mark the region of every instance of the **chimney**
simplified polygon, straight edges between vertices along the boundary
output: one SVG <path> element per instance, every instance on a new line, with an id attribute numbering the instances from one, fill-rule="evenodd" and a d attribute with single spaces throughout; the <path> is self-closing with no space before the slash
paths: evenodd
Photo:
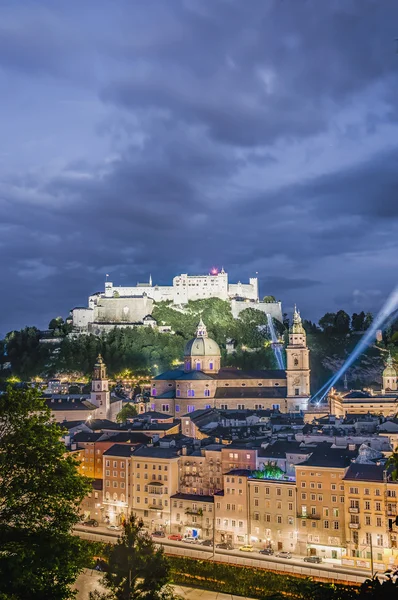
<path id="1" fill-rule="evenodd" d="M 181 454 L 184 456 L 188 455 L 187 454 L 187 446 L 185 445 L 183 445 L 181 449 Z"/>

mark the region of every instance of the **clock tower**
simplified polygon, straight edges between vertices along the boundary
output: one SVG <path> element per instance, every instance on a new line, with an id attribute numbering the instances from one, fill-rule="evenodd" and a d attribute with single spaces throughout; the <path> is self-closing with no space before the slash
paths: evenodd
<path id="1" fill-rule="evenodd" d="M 97 407 L 96 414 L 96 418 L 105 419 L 110 419 L 110 402 L 109 383 L 107 378 L 106 367 L 100 353 L 94 366 L 90 402 Z"/>
<path id="2" fill-rule="evenodd" d="M 289 331 L 289 343 L 286 349 L 287 361 L 286 378 L 287 376 L 287 391 L 288 407 L 289 411 L 306 410 L 308 407 L 308 399 L 310 395 L 310 379 L 309 356 L 309 350 L 306 343 L 306 333 L 303 327 L 300 314 L 295 306 L 292 325 Z"/>

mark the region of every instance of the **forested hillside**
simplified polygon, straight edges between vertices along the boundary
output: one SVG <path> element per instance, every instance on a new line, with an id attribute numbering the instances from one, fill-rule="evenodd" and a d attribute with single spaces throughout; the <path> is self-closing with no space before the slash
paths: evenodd
<path id="1" fill-rule="evenodd" d="M 74 336 L 62 319 L 53 319 L 50 324 L 53 338 L 58 340 L 57 344 L 40 343 L 41 333 L 34 326 L 9 333 L 0 344 L 0 364 L 11 362 L 11 370 L 2 369 L 3 379 L 11 375 L 25 380 L 38 376 L 53 376 L 65 373 L 83 377 L 90 376 L 97 354 L 101 352 L 111 375 L 116 377 L 124 372 L 146 375 L 155 374 L 169 368 L 174 368 L 180 364 L 185 343 L 194 336 L 199 318 L 202 317 L 207 326 L 208 334 L 219 343 L 222 353 L 222 365 L 246 369 L 277 368 L 268 330 L 266 315 L 250 308 L 243 311 L 237 320 L 232 317 L 229 303 L 218 299 L 192 301 L 181 311 L 166 303 L 158 303 L 152 314 L 159 324 L 170 325 L 174 334 L 162 333 L 150 328 L 116 329 L 100 336 L 88 335 Z M 316 389 L 337 371 L 371 323 L 372 315 L 363 313 L 349 315 L 343 311 L 325 314 L 317 324 L 304 320 L 310 352 L 312 389 Z M 398 360 L 398 320 L 383 333 L 383 339 L 376 341 L 348 372 L 349 387 L 359 387 L 379 380 L 387 348 Z M 278 334 L 286 341 L 289 322 L 286 314 L 284 324 L 274 321 Z M 234 340 L 235 350 L 231 355 L 226 352 L 227 340 Z"/>

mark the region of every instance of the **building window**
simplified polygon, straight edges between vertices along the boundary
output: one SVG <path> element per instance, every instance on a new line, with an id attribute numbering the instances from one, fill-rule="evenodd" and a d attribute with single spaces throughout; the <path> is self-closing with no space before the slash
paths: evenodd
<path id="1" fill-rule="evenodd" d="M 201 370 L 201 364 L 202 363 L 198 362 L 196 364 L 196 370 L 199 371 Z"/>
<path id="2" fill-rule="evenodd" d="M 169 404 L 163 404 L 162 407 L 162 412 L 169 412 Z"/>
<path id="3" fill-rule="evenodd" d="M 300 395 L 300 390 L 299 388 L 295 388 L 295 395 L 298 396 Z"/>
<path id="4" fill-rule="evenodd" d="M 175 411 L 178 412 L 180 412 L 180 406 L 178 405 L 175 406 Z"/>
<path id="5" fill-rule="evenodd" d="M 156 397 L 155 396 L 157 395 L 157 391 L 156 388 L 153 388 L 152 391 L 152 396 Z"/>
<path id="6" fill-rule="evenodd" d="M 189 389 L 188 392 L 188 397 L 194 397 L 195 395 L 195 393 L 193 389 Z"/>
<path id="7" fill-rule="evenodd" d="M 205 397 L 209 397 L 210 395 L 210 391 L 209 389 L 205 389 L 204 394 Z"/>
<path id="8" fill-rule="evenodd" d="M 176 396 L 179 397 L 180 397 L 181 392 L 180 391 L 178 388 L 176 391 Z"/>
<path id="9" fill-rule="evenodd" d="M 209 365 L 209 370 L 213 370 L 213 362 L 210 362 Z"/>

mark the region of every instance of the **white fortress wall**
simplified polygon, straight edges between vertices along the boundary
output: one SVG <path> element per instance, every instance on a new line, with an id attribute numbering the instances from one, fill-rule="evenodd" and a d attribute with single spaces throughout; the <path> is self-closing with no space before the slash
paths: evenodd
<path id="1" fill-rule="evenodd" d="M 252 308 L 271 315 L 271 317 L 276 319 L 281 322 L 283 321 L 282 308 L 281 302 L 270 302 L 270 303 L 250 301 L 241 301 L 233 299 L 231 301 L 231 309 L 233 317 L 237 318 L 242 311 L 248 308 Z"/>

